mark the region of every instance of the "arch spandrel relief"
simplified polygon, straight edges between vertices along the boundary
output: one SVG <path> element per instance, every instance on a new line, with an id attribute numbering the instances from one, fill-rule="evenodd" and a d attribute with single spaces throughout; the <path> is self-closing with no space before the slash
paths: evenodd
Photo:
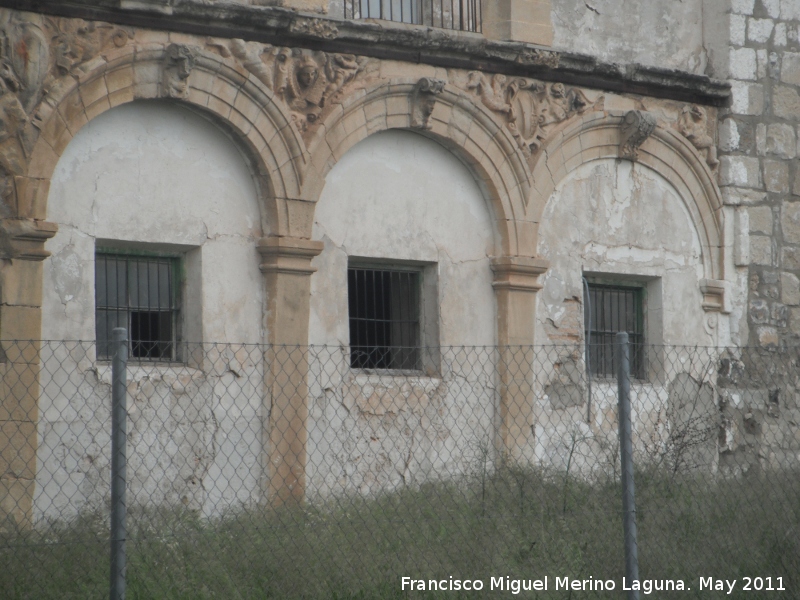
<path id="1" fill-rule="evenodd" d="M 533 230 L 531 241 L 507 245 L 503 253 L 534 256 L 538 188 L 561 173 L 551 173 L 543 182 L 536 179 L 536 164 L 553 160 L 546 151 L 552 140 L 589 115 L 607 114 L 609 104 L 618 106 L 630 100 L 559 83 L 453 68 L 436 70 L 436 78 L 426 66 L 407 64 L 408 80 L 382 77 L 382 60 L 349 54 L 276 46 L 246 40 L 181 36 L 174 41 L 168 33 L 143 36 L 138 30 L 76 19 L 45 17 L 5 11 L 0 18 L 3 58 L 0 74 L 0 106 L 4 119 L 0 126 L 1 216 L 44 219 L 48 173 L 71 136 L 91 117 L 123 101 L 151 97 L 171 98 L 204 105 L 250 140 L 251 152 L 260 155 L 271 196 L 277 199 L 269 235 L 309 236 L 312 207 L 321 186 L 303 186 L 310 170 L 323 177 L 328 166 L 314 164 L 313 154 L 323 122 L 328 134 L 341 121 L 350 136 L 356 119 L 346 120 L 348 107 L 371 90 L 414 82 L 406 91 L 408 120 L 384 125 L 424 129 L 436 135 L 437 114 L 445 114 L 456 105 L 473 104 L 468 119 L 493 121 L 507 132 L 499 138 L 493 128 L 481 127 L 497 144 L 491 151 L 469 159 L 482 164 L 476 170 L 498 197 L 498 206 L 522 189 L 522 207 L 506 210 L 498 218 L 512 222 L 523 239 Z M 714 176 L 716 160 L 710 123 L 704 107 L 687 105 L 685 110 L 666 107 L 670 129 L 691 143 Z M 453 133 L 449 146 L 469 145 L 469 134 Z M 28 61 L 23 65 L 13 48 L 22 41 L 28 49 Z M 371 105 L 372 117 L 381 109 L 386 116 L 397 107 Z M 134 74 L 115 77 L 130 65 Z M 502 141 L 506 136 L 514 142 L 515 150 Z M 117 83 L 127 77 L 129 89 Z M 158 66 L 146 65 L 149 56 Z M 63 104 L 68 97 L 75 108 Z M 37 143 L 43 133 L 47 143 Z"/>

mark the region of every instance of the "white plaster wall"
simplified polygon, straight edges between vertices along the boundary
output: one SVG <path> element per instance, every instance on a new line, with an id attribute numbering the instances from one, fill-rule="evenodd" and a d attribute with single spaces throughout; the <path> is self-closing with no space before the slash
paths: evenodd
<path id="1" fill-rule="evenodd" d="M 537 372 L 535 415 L 536 457 L 543 464 L 563 469 L 571 453 L 575 470 L 591 476 L 614 471 L 617 450 L 616 383 L 600 379 L 593 383 L 592 423 L 588 422 L 583 356 L 583 273 L 623 275 L 647 285 L 646 343 L 704 347 L 717 345 L 719 340 L 717 316 L 704 313 L 699 283 L 704 276 L 700 241 L 685 204 L 669 182 L 647 167 L 624 160 L 606 159 L 583 164 L 561 181 L 549 199 L 540 226 L 539 254 L 550 261 L 550 269 L 541 279 L 543 287 L 537 298 L 536 344 L 563 344 L 553 349 Z M 671 381 L 680 373 L 686 373 L 697 382 L 707 381 L 714 375 L 714 359 L 698 360 L 689 348 L 666 349 L 648 348 L 649 371 L 647 382 L 635 382 L 632 391 L 634 449 L 642 462 L 655 461 L 674 450 L 670 445 L 675 433 L 669 406 Z M 547 395 L 559 381 L 576 392 L 575 401 L 564 403 Z M 578 376 L 568 381 L 566 368 L 575 365 Z M 714 446 L 713 438 L 704 442 Z"/>
<path id="2" fill-rule="evenodd" d="M 44 265 L 43 334 L 44 339 L 94 339 L 94 239 L 126 240 L 154 244 L 176 244 L 200 249 L 202 296 L 183 295 L 186 313 L 201 305 L 203 331 L 199 337 L 185 341 L 209 341 L 262 342 L 263 291 L 255 242 L 260 235 L 260 212 L 253 178 L 241 153 L 215 125 L 177 105 L 153 101 L 123 105 L 103 114 L 85 126 L 70 143 L 54 171 L 48 202 L 48 220 L 58 223 L 60 232 L 46 245 L 52 256 Z"/>
<path id="3" fill-rule="evenodd" d="M 649 168 L 628 161 L 608 159 L 585 164 L 572 171 L 559 185 L 548 201 L 540 228 L 539 254 L 550 261 L 551 267 L 541 279 L 544 287 L 538 295 L 537 320 L 537 343 L 547 344 L 565 340 L 578 342 L 583 338 L 582 275 L 586 272 L 639 276 L 644 281 L 654 277 L 661 280 L 662 296 L 660 300 L 650 293 L 647 300 L 661 305 L 660 327 L 656 327 L 657 314 L 652 315 L 647 331 L 663 330 L 663 339 L 649 339 L 654 343 L 707 346 L 716 344 L 716 335 L 707 333 L 699 282 L 704 277 L 700 242 L 688 211 L 681 198 L 667 181 Z"/>
<path id="4" fill-rule="evenodd" d="M 350 369 L 348 352 L 334 350 L 349 343 L 347 268 L 349 256 L 434 262 L 438 280 L 439 344 L 447 346 L 496 344 L 495 304 L 490 263 L 495 241 L 492 218 L 487 203 L 470 172 L 453 154 L 434 142 L 413 132 L 393 131 L 373 135 L 350 150 L 330 172 L 316 209 L 313 238 L 325 242 L 324 252 L 312 262 L 319 270 L 311 278 L 310 343 L 333 346 L 313 356 L 310 401 L 309 490 L 312 495 L 348 492 L 373 493 L 431 478 L 466 472 L 483 448 L 492 448 L 494 407 L 494 357 L 491 350 L 462 353 L 442 350 L 440 371 L 432 376 L 358 373 Z"/>
<path id="5" fill-rule="evenodd" d="M 221 130 L 201 116 L 173 103 L 143 102 L 116 107 L 93 120 L 78 132 L 61 157 L 51 181 L 47 219 L 59 224 L 58 234 L 46 245 L 53 255 L 44 262 L 43 338 L 54 340 L 95 340 L 94 297 L 94 256 L 96 239 L 153 243 L 152 248 L 187 251 L 182 311 L 194 315 L 195 325 L 180 336 L 191 342 L 261 343 L 264 339 L 263 320 L 264 293 L 256 247 L 261 221 L 256 188 L 244 156 Z M 260 352 L 238 345 L 207 349 L 201 360 L 194 355 L 189 365 L 134 367 L 129 370 L 129 474 L 133 504 L 181 503 L 209 514 L 257 497 L 261 446 L 262 369 Z M 63 517 L 85 508 L 103 508 L 109 492 L 110 368 L 96 362 L 92 342 L 72 346 L 50 343 L 43 352 L 42 391 L 40 402 L 38 466 L 35 504 L 36 518 Z"/>
<path id="6" fill-rule="evenodd" d="M 637 63 L 698 73 L 704 73 L 708 61 L 703 26 L 703 0 L 552 0 L 552 18 L 554 29 L 553 48 L 595 56 L 606 62 Z"/>

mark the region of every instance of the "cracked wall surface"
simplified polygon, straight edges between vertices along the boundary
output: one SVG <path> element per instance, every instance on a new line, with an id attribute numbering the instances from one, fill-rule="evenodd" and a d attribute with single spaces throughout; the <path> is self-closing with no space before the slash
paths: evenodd
<path id="1" fill-rule="evenodd" d="M 309 342 L 314 345 L 347 346 L 350 342 L 347 297 L 348 256 L 434 264 L 433 281 L 439 313 L 438 343 L 444 346 L 491 346 L 496 343 L 495 306 L 489 257 L 494 246 L 492 219 L 487 203 L 469 170 L 442 146 L 415 133 L 394 131 L 374 135 L 347 152 L 329 174 L 316 211 L 313 238 L 324 240 L 325 250 L 311 263 L 319 269 L 312 278 Z M 491 450 L 494 440 L 492 430 L 495 417 L 494 367 L 488 363 L 460 373 L 459 364 L 444 365 L 429 377 L 370 374 L 348 369 L 349 357 L 344 349 L 343 356 L 311 358 L 309 493 L 355 492 L 371 493 L 433 478 L 464 473 L 475 460 L 482 443 Z M 324 388 L 318 375 L 333 365 Z M 462 382 L 466 375 L 477 382 L 473 389 Z"/>
<path id="2" fill-rule="evenodd" d="M 42 337 L 48 340 L 94 340 L 94 255 L 103 240 L 138 242 L 134 249 L 185 253 L 180 335 L 181 341 L 260 343 L 263 339 L 263 286 L 255 244 L 260 235 L 260 213 L 251 174 L 238 149 L 217 127 L 196 114 L 163 102 L 140 102 L 109 111 L 80 130 L 62 156 L 52 180 L 47 217 L 60 225 L 58 233 L 48 244 L 53 257 L 44 264 Z M 129 371 L 129 474 L 133 505 L 157 502 L 182 503 L 202 512 L 253 500 L 259 494 L 263 365 L 251 357 L 201 356 L 196 362 L 188 350 L 188 367 L 131 367 Z M 76 510 L 103 507 L 108 494 L 110 365 L 94 360 L 95 347 L 78 346 L 70 352 L 62 346 L 44 353 L 42 364 L 35 519 L 64 514 L 66 503 Z"/>

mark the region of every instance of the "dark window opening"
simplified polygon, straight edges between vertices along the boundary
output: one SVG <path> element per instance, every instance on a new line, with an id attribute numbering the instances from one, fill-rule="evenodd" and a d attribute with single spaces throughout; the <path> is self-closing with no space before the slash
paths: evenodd
<path id="1" fill-rule="evenodd" d="M 348 293 L 351 360 L 351 368 L 420 370 L 420 273 L 413 271 L 387 270 L 352 267 L 348 269 Z"/>
<path id="2" fill-rule="evenodd" d="M 346 19 L 379 19 L 463 31 L 482 32 L 481 0 L 344 0 L 344 15 Z"/>
<path id="3" fill-rule="evenodd" d="M 177 327 L 179 310 L 177 291 L 177 259 L 173 258 L 131 256 L 98 252 L 96 256 L 95 273 L 97 353 L 99 359 L 110 359 L 112 355 L 111 339 L 113 328 L 124 327 L 128 330 L 130 357 L 148 360 L 176 360 Z"/>
<path id="4" fill-rule="evenodd" d="M 592 375 L 604 377 L 616 377 L 618 367 L 615 352 L 615 335 L 620 332 L 628 332 L 631 346 L 631 376 L 638 379 L 644 379 L 645 370 L 644 325 L 643 302 L 644 292 L 642 288 L 588 283 L 589 295 L 588 302 L 584 302 L 584 319 L 587 344 L 587 354 Z"/>

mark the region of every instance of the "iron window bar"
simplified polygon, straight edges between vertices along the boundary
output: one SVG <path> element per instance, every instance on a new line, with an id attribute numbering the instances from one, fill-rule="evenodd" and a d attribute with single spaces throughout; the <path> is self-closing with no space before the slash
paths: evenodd
<path id="1" fill-rule="evenodd" d="M 176 290 L 177 258 L 149 257 L 101 252 L 96 253 L 95 271 L 96 331 L 98 359 L 109 360 L 112 354 L 111 340 L 114 327 L 125 327 L 129 332 L 129 351 L 132 358 L 148 361 L 173 361 L 177 359 L 177 329 L 179 309 Z"/>
<path id="2" fill-rule="evenodd" d="M 638 287 L 592 284 L 588 283 L 589 301 L 584 304 L 585 313 L 584 318 L 586 338 L 592 341 L 587 345 L 588 359 L 593 376 L 616 378 L 617 361 L 614 350 L 615 335 L 619 332 L 628 332 L 631 346 L 631 374 L 635 379 L 645 380 L 645 347 L 643 301 L 643 289 Z"/>
<path id="3" fill-rule="evenodd" d="M 420 273 L 416 271 L 349 267 L 348 272 L 348 296 L 351 367 L 366 369 L 419 370 L 421 366 L 420 349 Z"/>
<path id="4" fill-rule="evenodd" d="M 446 29 L 481 33 L 482 27 L 481 0 L 344 0 L 344 19 L 379 19 Z"/>

